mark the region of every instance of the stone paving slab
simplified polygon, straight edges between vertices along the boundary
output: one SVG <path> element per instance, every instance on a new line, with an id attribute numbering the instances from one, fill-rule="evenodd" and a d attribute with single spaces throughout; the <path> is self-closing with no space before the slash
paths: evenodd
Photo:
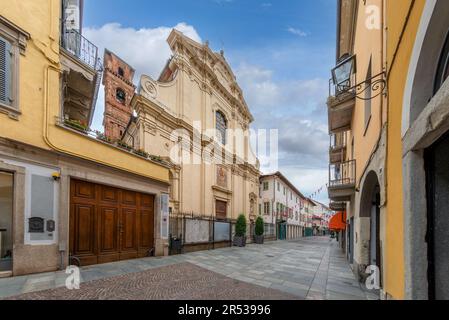
<path id="1" fill-rule="evenodd" d="M 197 252 L 176 256 L 141 259 L 86 267 L 81 269 L 81 276 L 82 282 L 87 282 L 161 268 L 168 268 L 176 264 L 188 263 L 232 279 L 267 288 L 273 288 L 295 296 L 299 299 L 358 299 L 362 298 L 375 299 L 376 294 L 364 291 L 357 281 L 337 243 L 325 237 L 319 238 L 305 238 L 294 241 L 285 241 L 269 242 L 264 245 L 251 244 L 244 248 L 225 248 L 216 250 Z M 5 279 L 0 279 L 0 298 L 30 292 L 64 286 L 67 275 L 63 271 L 38 275 Z"/>

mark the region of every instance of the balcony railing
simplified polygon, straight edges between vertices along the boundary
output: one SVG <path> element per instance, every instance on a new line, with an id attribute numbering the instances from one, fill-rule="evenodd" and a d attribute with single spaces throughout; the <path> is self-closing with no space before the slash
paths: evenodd
<path id="1" fill-rule="evenodd" d="M 98 47 L 85 38 L 77 31 L 73 29 L 67 29 L 64 23 L 62 23 L 61 32 L 61 47 L 68 51 L 73 55 L 80 61 L 96 71 L 101 70 L 101 62 L 98 55 Z"/>
<path id="2" fill-rule="evenodd" d="M 120 140 L 112 140 L 108 138 L 105 134 L 99 131 L 92 130 L 81 122 L 77 120 L 65 119 L 56 116 L 56 123 L 58 126 L 66 128 L 77 133 L 98 141 L 126 152 L 147 160 L 161 164 L 165 166 L 170 166 L 171 164 L 167 161 L 158 156 L 151 155 L 143 150 L 138 150 L 131 146 Z"/>
<path id="3" fill-rule="evenodd" d="M 342 187 L 350 185 L 355 185 L 356 169 L 356 161 L 354 160 L 329 165 L 329 188 Z"/>

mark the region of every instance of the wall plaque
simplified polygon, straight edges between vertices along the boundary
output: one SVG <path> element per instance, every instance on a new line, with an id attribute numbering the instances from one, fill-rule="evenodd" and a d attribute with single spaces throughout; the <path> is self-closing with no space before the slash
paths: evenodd
<path id="1" fill-rule="evenodd" d="M 229 187 L 228 186 L 227 179 L 227 170 L 222 167 L 217 167 L 217 182 L 218 186 L 225 188 Z"/>
<path id="2" fill-rule="evenodd" d="M 166 239 L 168 238 L 169 230 L 169 195 L 167 194 L 161 194 L 160 198 L 160 202 L 161 222 L 161 238 Z"/>
<path id="3" fill-rule="evenodd" d="M 44 233 L 44 220 L 43 218 L 35 217 L 31 217 L 33 218 L 29 218 L 29 233 Z"/>

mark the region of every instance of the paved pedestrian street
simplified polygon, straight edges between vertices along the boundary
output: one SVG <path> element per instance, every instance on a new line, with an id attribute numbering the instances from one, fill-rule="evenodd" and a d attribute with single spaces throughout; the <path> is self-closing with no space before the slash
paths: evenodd
<path id="1" fill-rule="evenodd" d="M 81 283 L 80 290 L 69 290 L 64 287 L 67 276 L 64 272 L 58 272 L 3 279 L 0 279 L 0 299 L 87 299 L 91 300 L 124 299 L 188 300 L 225 299 L 250 300 L 254 299 L 271 300 L 302 300 L 306 299 L 333 300 L 361 300 L 372 299 L 376 296 L 363 289 L 356 280 L 337 243 L 327 237 L 301 239 L 296 241 L 270 242 L 263 245 L 250 245 L 245 248 L 228 248 L 160 258 L 147 258 L 87 267 L 81 269 Z"/>

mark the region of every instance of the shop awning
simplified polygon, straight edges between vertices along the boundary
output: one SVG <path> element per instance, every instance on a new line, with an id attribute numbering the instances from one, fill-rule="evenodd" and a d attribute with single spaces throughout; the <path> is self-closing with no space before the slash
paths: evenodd
<path id="1" fill-rule="evenodd" d="M 329 225 L 329 229 L 332 231 L 341 231 L 346 230 L 346 212 L 339 212 L 331 218 Z"/>

